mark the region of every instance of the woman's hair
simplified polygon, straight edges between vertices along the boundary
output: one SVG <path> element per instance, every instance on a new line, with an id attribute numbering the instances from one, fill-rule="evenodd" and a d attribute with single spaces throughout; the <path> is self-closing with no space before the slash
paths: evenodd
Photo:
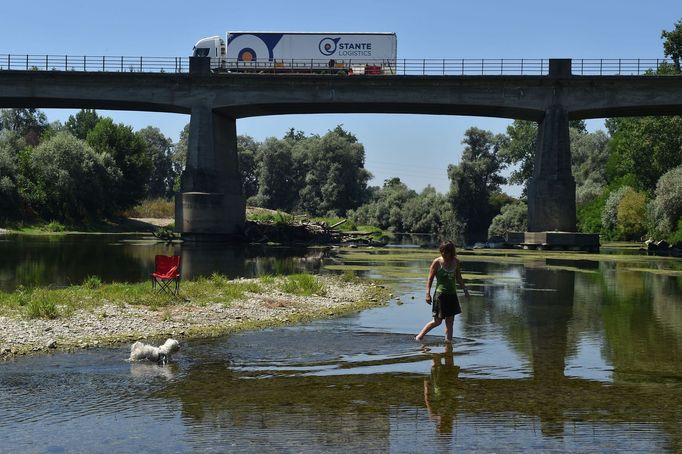
<path id="1" fill-rule="evenodd" d="M 451 241 L 445 241 L 440 244 L 440 245 L 439 249 L 441 254 L 448 253 L 452 255 L 456 255 L 456 249 L 454 243 Z"/>

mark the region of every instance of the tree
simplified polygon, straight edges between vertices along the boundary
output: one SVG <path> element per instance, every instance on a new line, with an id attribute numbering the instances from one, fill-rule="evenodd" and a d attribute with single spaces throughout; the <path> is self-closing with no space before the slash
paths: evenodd
<path id="1" fill-rule="evenodd" d="M 491 221 L 498 213 L 491 204 L 491 197 L 500 191 L 500 186 L 506 182 L 505 178 L 500 175 L 503 165 L 498 156 L 499 146 L 505 138 L 499 135 L 494 135 L 490 132 L 473 127 L 465 131 L 465 137 L 462 142 L 465 146 L 460 164 L 448 166 L 448 176 L 451 183 L 448 197 L 456 217 L 464 226 L 464 236 L 468 241 L 485 238 Z"/>
<path id="2" fill-rule="evenodd" d="M 88 134 L 96 125 L 100 119 L 100 118 L 94 109 L 81 109 L 75 116 L 73 115 L 69 116 L 65 125 L 68 130 L 78 139 L 85 140 Z"/>
<path id="3" fill-rule="evenodd" d="M 656 186 L 654 204 L 657 223 L 657 229 L 664 234 L 668 234 L 675 230 L 678 223 L 682 218 L 682 165 L 665 173 L 659 180 Z"/>
<path id="4" fill-rule="evenodd" d="M 239 162 L 239 166 L 242 182 L 242 188 L 246 198 L 252 197 L 258 193 L 258 168 L 261 157 L 258 150 L 260 145 L 251 137 L 247 135 L 239 135 L 237 138 L 237 146 Z"/>
<path id="5" fill-rule="evenodd" d="M 31 146 L 35 146 L 39 143 L 41 134 L 47 129 L 48 125 L 47 118 L 45 114 L 39 110 L 34 108 L 26 109 L 4 109 L 0 110 L 0 130 L 5 129 L 16 132 Z"/>
<path id="6" fill-rule="evenodd" d="M 398 178 L 392 178 L 385 181 L 383 186 L 377 191 L 374 199 L 358 208 L 354 213 L 353 220 L 358 224 L 364 224 L 373 225 L 383 229 L 389 229 L 400 232 L 404 232 L 406 228 L 403 209 L 409 200 L 417 196 L 415 191 L 410 189 Z"/>
<path id="7" fill-rule="evenodd" d="M 18 134 L 9 130 L 0 130 L 0 219 L 4 219 L 15 218 L 19 216 L 20 206 L 20 200 L 17 183 L 18 181 L 18 174 L 17 155 L 19 151 L 18 144 L 19 140 Z"/>
<path id="8" fill-rule="evenodd" d="M 652 194 L 660 177 L 666 172 L 682 164 L 682 116 L 669 116 L 667 117 L 646 117 L 610 119 L 608 123 L 609 128 L 612 132 L 612 138 L 608 145 L 609 155 L 606 167 L 606 176 L 611 186 L 630 185 L 639 190 Z"/>
<path id="9" fill-rule="evenodd" d="M 45 219 L 74 220 L 90 219 L 96 216 L 111 213 L 109 200 L 111 187 L 115 187 L 122 175 L 111 156 L 106 153 L 98 153 L 85 143 L 66 132 L 61 132 L 45 141 L 33 150 L 27 150 L 21 191 L 23 197 L 35 212 Z"/>
<path id="10" fill-rule="evenodd" d="M 459 241 L 461 226 L 457 224 L 454 214 L 446 196 L 437 192 L 435 188 L 429 185 L 422 192 L 415 196 L 408 199 L 405 203 L 402 210 L 403 214 L 402 217 L 405 231 L 413 233 L 425 233 L 436 234 L 442 239 L 450 239 Z"/>
<path id="11" fill-rule="evenodd" d="M 146 193 L 146 187 L 151 174 L 151 164 L 145 143 L 142 138 L 134 133 L 131 127 L 121 124 L 114 124 L 112 119 L 107 117 L 99 120 L 94 129 L 88 133 L 86 141 L 96 152 L 109 154 L 114 160 L 122 175 L 121 180 L 110 190 L 112 207 L 116 210 L 123 210 L 131 207 L 143 199 Z"/>
<path id="12" fill-rule="evenodd" d="M 173 151 L 173 144 L 171 139 L 163 135 L 159 128 L 149 126 L 135 133 L 145 142 L 149 161 L 151 162 L 151 173 L 147 185 L 147 198 L 156 198 L 160 197 L 167 198 L 173 194 L 173 187 L 176 177 L 172 159 Z"/>
<path id="13" fill-rule="evenodd" d="M 618 215 L 618 207 L 623 197 L 628 191 L 632 191 L 632 188 L 628 186 L 622 186 L 609 194 L 604 206 L 604 208 L 601 214 L 601 221 L 603 232 L 607 237 L 612 238 L 617 237 Z"/>
<path id="14" fill-rule="evenodd" d="M 296 203 L 300 184 L 297 172 L 295 170 L 291 149 L 292 145 L 290 141 L 270 137 L 260 145 L 258 152 L 262 157 L 258 171 L 258 194 L 249 200 L 249 204 L 266 208 L 289 211 L 293 209 Z"/>
<path id="15" fill-rule="evenodd" d="M 661 39 L 664 39 L 663 48 L 665 57 L 671 57 L 678 72 L 682 71 L 681 61 L 682 57 L 682 18 L 675 23 L 675 29 L 671 31 L 662 30 Z"/>
<path id="16" fill-rule="evenodd" d="M 506 165 L 514 165 L 518 164 L 518 168 L 512 171 L 509 180 L 509 184 L 514 184 L 523 185 L 523 195 L 527 195 L 527 184 L 533 173 L 534 161 L 538 127 L 537 123 L 531 121 L 519 120 L 515 120 L 512 124 L 507 127 L 507 138 L 500 143 L 499 156 L 500 161 Z"/>
<path id="17" fill-rule="evenodd" d="M 500 214 L 494 217 L 488 230 L 488 236 L 504 236 L 509 232 L 525 232 L 527 229 L 527 205 L 523 202 L 519 202 L 508 204 L 502 207 Z"/>
<path id="18" fill-rule="evenodd" d="M 637 192 L 629 187 L 624 193 L 618 206 L 617 211 L 618 228 L 621 238 L 628 240 L 635 240 L 640 238 L 646 231 L 646 197 L 644 193 Z"/>
<path id="19" fill-rule="evenodd" d="M 365 200 L 365 192 L 371 175 L 364 167 L 364 160 L 365 156 L 364 147 L 358 142 L 356 137 L 346 131 L 340 125 L 321 137 L 315 136 L 305 139 L 298 139 L 293 148 L 293 154 L 301 174 L 305 175 L 300 193 L 299 205 L 302 210 L 313 215 L 344 215 L 348 210 L 356 208 Z"/>

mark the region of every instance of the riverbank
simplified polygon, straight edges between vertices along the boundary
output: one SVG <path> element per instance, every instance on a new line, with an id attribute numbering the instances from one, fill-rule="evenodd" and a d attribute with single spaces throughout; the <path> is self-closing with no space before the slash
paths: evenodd
<path id="1" fill-rule="evenodd" d="M 58 290 L 36 290 L 28 294 L 0 294 L 0 359 L 7 359 L 21 355 L 74 350 L 143 340 L 150 343 L 161 343 L 167 337 L 173 337 L 181 342 L 196 338 L 213 337 L 239 331 L 299 323 L 311 320 L 336 316 L 383 304 L 389 299 L 388 290 L 381 285 L 356 279 L 349 276 L 326 276 L 296 275 L 295 276 L 229 280 L 221 276 L 181 283 L 181 296 L 185 299 L 172 299 L 153 293 L 150 284 L 116 284 L 96 286 L 91 283 Z"/>

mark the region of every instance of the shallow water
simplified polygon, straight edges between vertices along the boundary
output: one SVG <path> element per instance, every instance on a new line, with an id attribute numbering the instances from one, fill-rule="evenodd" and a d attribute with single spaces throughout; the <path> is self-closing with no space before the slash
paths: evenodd
<path id="1" fill-rule="evenodd" d="M 388 279 L 397 295 L 388 305 L 341 318 L 202 341 L 185 342 L 172 363 L 165 366 L 126 363 L 129 345 L 22 359 L 0 364 L 0 452 L 22 452 L 367 452 L 679 452 L 682 448 L 682 287 L 681 261 L 644 257 L 620 258 L 508 252 L 462 253 L 464 272 L 475 296 L 462 303 L 464 313 L 456 318 L 454 347 L 444 345 L 441 326 L 421 344 L 412 338 L 431 315 L 423 299 L 424 273 L 434 252 L 402 249 L 344 250 L 336 257 L 322 259 L 320 266 L 358 268 L 358 273 Z M 373 263 L 371 271 L 360 267 Z"/>

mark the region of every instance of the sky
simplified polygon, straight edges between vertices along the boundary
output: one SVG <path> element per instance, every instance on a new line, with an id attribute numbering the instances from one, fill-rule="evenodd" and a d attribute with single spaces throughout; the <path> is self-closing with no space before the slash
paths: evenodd
<path id="1" fill-rule="evenodd" d="M 661 30 L 673 30 L 676 21 L 682 19 L 682 1 L 678 0 L 613 0 L 533 1 L 485 0 L 469 1 L 343 0 L 335 2 L 234 0 L 189 2 L 173 0 L 119 0 L 107 2 L 64 0 L 32 0 L 27 10 L 27 2 L 3 1 L 0 34 L 0 54 L 173 57 L 186 57 L 200 38 L 233 31 L 396 32 L 399 58 L 415 59 L 430 58 L 540 59 L 559 58 L 663 58 Z M 289 128 L 322 135 L 339 125 L 354 134 L 365 147 L 366 167 L 375 177 L 369 184 L 380 185 L 388 178 L 397 177 L 418 192 L 430 184 L 442 193 L 448 191 L 447 165 L 459 163 L 464 132 L 472 126 L 503 134 L 511 120 L 484 117 L 387 114 L 317 114 L 312 115 L 288 115 L 240 119 L 237 123 L 238 133 L 250 135 L 260 142 L 271 136 L 282 137 Z M 189 119 L 187 115 L 147 112 L 97 111 L 137 130 L 150 126 L 156 126 L 175 143 Z M 64 121 L 77 110 L 43 109 L 50 121 Z M 603 129 L 603 120 L 589 120 L 587 130 Z M 520 187 L 506 186 L 504 191 L 515 196 L 520 194 Z"/>

